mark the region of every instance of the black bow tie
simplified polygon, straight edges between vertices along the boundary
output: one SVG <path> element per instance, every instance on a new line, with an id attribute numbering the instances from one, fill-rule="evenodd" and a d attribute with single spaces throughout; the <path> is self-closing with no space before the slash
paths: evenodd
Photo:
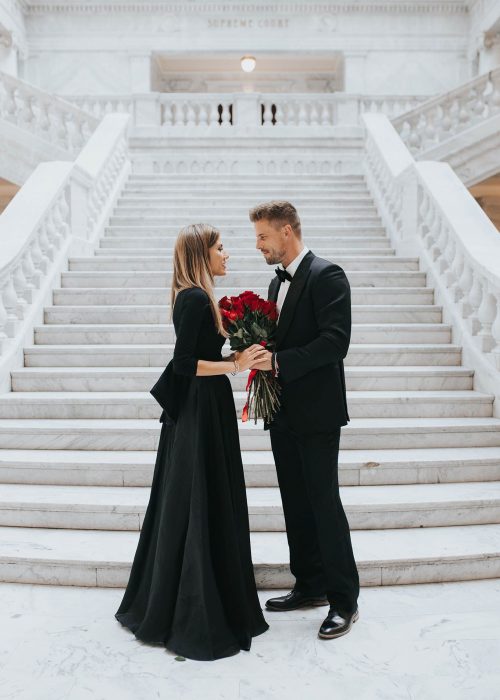
<path id="1" fill-rule="evenodd" d="M 285 282 L 287 280 L 291 282 L 292 278 L 292 276 L 285 270 L 281 268 L 277 267 L 276 269 L 275 267 L 275 272 L 281 283 Z"/>

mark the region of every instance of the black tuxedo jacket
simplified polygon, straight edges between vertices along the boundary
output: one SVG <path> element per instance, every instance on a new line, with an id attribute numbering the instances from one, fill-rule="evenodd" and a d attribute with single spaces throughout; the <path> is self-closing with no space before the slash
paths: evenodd
<path id="1" fill-rule="evenodd" d="M 342 268 L 315 255 L 310 250 L 302 260 L 293 277 L 281 310 L 276 339 L 276 345 L 281 391 L 281 409 L 271 425 L 265 424 L 265 428 L 276 426 L 283 418 L 292 430 L 302 434 L 325 432 L 347 424 L 349 420 L 343 362 L 349 347 L 351 331 L 351 312 L 350 285 Z M 268 300 L 277 301 L 279 281 L 276 276 L 269 285 Z"/>

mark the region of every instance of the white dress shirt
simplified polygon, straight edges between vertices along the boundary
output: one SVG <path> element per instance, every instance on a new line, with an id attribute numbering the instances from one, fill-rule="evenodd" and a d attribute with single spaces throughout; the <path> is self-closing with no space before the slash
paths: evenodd
<path id="1" fill-rule="evenodd" d="M 285 268 L 283 268 L 283 264 L 278 266 L 285 270 L 293 277 L 300 263 L 305 256 L 310 250 L 305 246 L 304 247 L 297 257 Z M 281 283 L 279 288 L 277 300 L 277 305 L 279 313 L 281 313 L 282 306 L 284 302 L 287 293 L 290 286 L 290 281 L 286 280 Z"/>

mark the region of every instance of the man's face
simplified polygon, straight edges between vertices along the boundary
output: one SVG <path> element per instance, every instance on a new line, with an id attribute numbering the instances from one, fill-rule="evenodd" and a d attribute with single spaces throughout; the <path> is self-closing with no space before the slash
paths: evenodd
<path id="1" fill-rule="evenodd" d="M 281 263 L 286 254 L 286 245 L 288 241 L 287 230 L 290 226 L 280 226 L 265 219 L 254 222 L 256 237 L 256 247 L 263 255 L 268 265 L 273 265 Z"/>

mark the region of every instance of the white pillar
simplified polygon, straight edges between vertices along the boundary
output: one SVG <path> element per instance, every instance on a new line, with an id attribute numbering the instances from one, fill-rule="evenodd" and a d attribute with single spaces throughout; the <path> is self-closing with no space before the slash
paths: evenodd
<path id="1" fill-rule="evenodd" d="M 233 104 L 233 124 L 235 128 L 243 131 L 261 126 L 261 113 L 260 109 L 261 95 L 258 93 L 238 93 L 234 95 Z"/>
<path id="2" fill-rule="evenodd" d="M 130 77 L 130 93 L 147 93 L 151 91 L 151 56 L 150 52 L 143 52 L 129 55 Z"/>
<path id="3" fill-rule="evenodd" d="M 366 91 L 366 51 L 348 51 L 344 52 L 344 84 L 343 91 L 347 93 L 357 93 L 364 94 Z"/>

